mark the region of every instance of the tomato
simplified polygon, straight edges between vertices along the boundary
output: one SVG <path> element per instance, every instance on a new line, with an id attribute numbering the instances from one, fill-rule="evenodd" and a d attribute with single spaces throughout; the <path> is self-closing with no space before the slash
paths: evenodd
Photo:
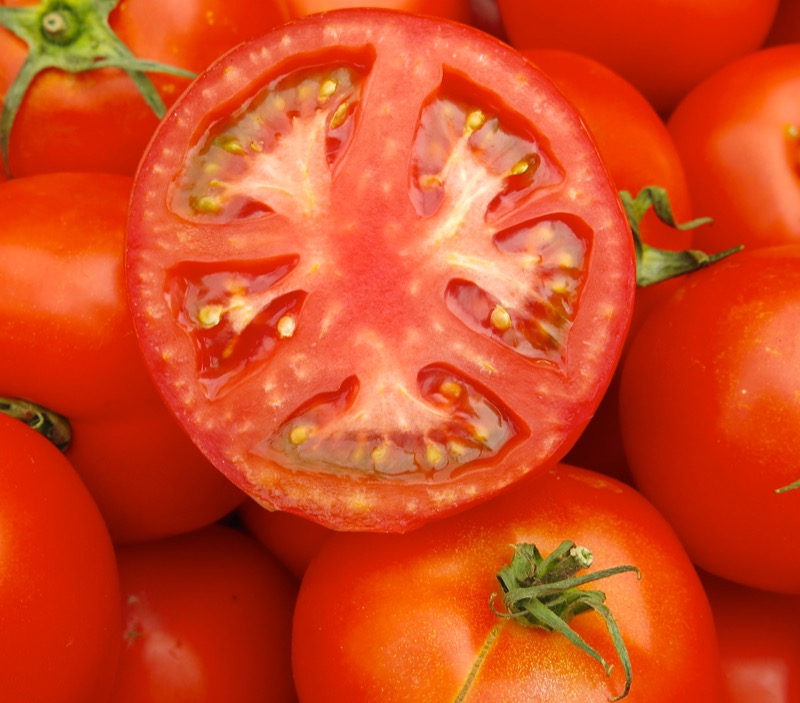
<path id="1" fill-rule="evenodd" d="M 0 99 L 6 111 L 13 103 L 11 88 L 24 66 L 30 85 L 21 98 L 9 137 L 9 167 L 15 176 L 57 171 L 101 171 L 132 175 L 157 123 L 164 104 L 168 105 L 188 86 L 192 72 L 199 72 L 229 48 L 284 21 L 285 15 L 276 2 L 240 0 L 95 0 L 0 0 L 0 25 L 10 26 L 15 17 L 23 25 L 23 37 L 34 44 L 30 49 L 23 38 L 0 26 Z M 138 65 L 126 65 L 134 74 L 129 76 L 123 68 L 96 68 L 95 57 L 121 57 L 122 62 L 130 53 L 135 58 L 162 64 L 151 68 L 149 97 L 157 105 L 149 106 L 133 79 L 148 80 L 136 72 Z M 181 76 L 160 71 L 164 66 L 183 69 Z M 61 69 L 66 66 L 91 68 L 77 74 Z M 34 67 L 44 69 L 34 76 L 30 75 Z"/>
<path id="2" fill-rule="evenodd" d="M 636 195 L 647 186 L 658 186 L 666 191 L 675 219 L 682 223 L 693 219 L 688 186 L 680 157 L 664 122 L 640 91 L 618 74 L 588 56 L 558 49 L 530 49 L 522 51 L 523 55 L 543 69 L 578 110 L 596 141 L 601 156 L 617 189 Z M 621 479 L 629 480 L 619 427 L 618 383 L 615 379 L 606 393 L 595 415 L 568 456 L 569 461 L 584 467 L 602 471 Z M 668 226 L 650 208 L 640 222 L 640 237 L 650 246 L 677 251 L 689 248 L 692 241 L 691 232 Z M 673 280 L 637 289 L 631 329 L 635 329 L 653 304 L 677 283 Z"/>
<path id="3" fill-rule="evenodd" d="M 692 199 L 696 206 L 714 219 L 714 225 L 696 232 L 696 242 L 699 247 L 719 249 L 739 244 L 751 247 L 800 242 L 800 200 L 797 196 L 800 173 L 800 106 L 796 98 L 800 87 L 800 45 L 794 44 L 759 51 L 730 64 L 710 77 L 686 96 L 669 120 L 669 128 L 684 162 Z"/>
<path id="4" fill-rule="evenodd" d="M 296 589 L 288 574 L 254 540 L 231 528 L 217 525 L 150 543 L 120 547 L 118 553 L 121 585 L 125 604 L 123 644 L 116 690 L 110 703 L 217 703 L 224 700 L 245 703 L 280 703 L 296 701 L 291 673 L 290 638 Z"/>
<path id="5" fill-rule="evenodd" d="M 125 296 L 123 273 L 123 236 L 132 178 L 114 174 L 50 174 L 12 179 L 0 184 L 0 212 L 4 213 L 0 241 L 0 397 L 28 399 L 68 418 L 72 428 L 72 441 L 66 453 L 100 507 L 116 542 L 160 537 L 209 524 L 238 506 L 245 496 L 208 463 L 168 412 L 149 378 L 138 349 Z"/>
<path id="6" fill-rule="evenodd" d="M 800 406 L 797 401 L 800 376 L 800 246 L 787 246 L 747 250 L 684 278 L 680 288 L 651 312 L 630 344 L 622 369 L 620 406 L 623 441 L 636 486 L 657 505 L 674 526 L 695 563 L 710 573 L 755 587 L 800 594 L 800 562 L 784 555 L 791 552 L 800 527 L 800 491 L 775 492 L 800 479 L 796 458 L 800 450 Z"/>
<path id="7" fill-rule="evenodd" d="M 795 0 L 780 0 L 777 12 L 769 33 L 764 43 L 765 46 L 795 43 L 800 41 L 800 4 Z"/>
<path id="8" fill-rule="evenodd" d="M 149 367 L 166 400 L 195 442 L 222 472 L 259 502 L 339 529 L 406 530 L 495 494 L 519 478 L 557 461 L 574 441 L 608 385 L 629 320 L 634 277 L 631 237 L 616 194 L 578 115 L 541 73 L 499 40 L 468 26 L 397 12 L 364 9 L 314 15 L 237 49 L 199 78 L 177 103 L 148 150 L 134 186 L 127 241 L 128 286 L 136 329 Z"/>
<path id="9" fill-rule="evenodd" d="M 790 703 L 800 698 L 800 650 L 797 645 L 797 633 L 800 626 L 800 597 L 761 591 L 702 573 L 703 582 L 713 612 L 723 665 L 732 703 Z"/>
<path id="10" fill-rule="evenodd" d="M 300 699 L 305 703 L 363 700 L 414 701 L 553 701 L 586 703 L 613 700 L 624 692 L 625 676 L 602 618 L 595 611 L 577 615 L 568 623 L 614 667 L 607 677 L 599 663 L 560 634 L 494 614 L 504 606 L 496 574 L 511 559 L 511 544 L 534 543 L 547 556 L 566 538 L 590 550 L 595 560 L 588 572 L 625 565 L 638 566 L 641 576 L 625 571 L 593 583 L 589 588 L 604 592 L 630 657 L 632 682 L 626 701 L 719 701 L 721 671 L 711 614 L 702 586 L 677 537 L 662 516 L 632 488 L 611 478 L 563 464 L 523 481 L 512 490 L 482 505 L 403 535 L 336 533 L 329 538 L 308 567 L 297 599 L 293 633 L 293 666 Z"/>
<path id="11" fill-rule="evenodd" d="M 531 2 L 527 0 L 498 0 L 501 16 L 512 45 L 520 49 L 543 48 L 566 49 L 587 55 L 606 65 L 636 86 L 661 114 L 666 115 L 689 90 L 714 71 L 735 58 L 756 50 L 766 38 L 776 12 L 778 0 L 651 0 L 643 4 L 640 0 L 619 0 L 601 3 L 591 0 L 565 0 L 561 2 Z"/>
<path id="12" fill-rule="evenodd" d="M 120 650 L 118 634 L 121 622 L 119 581 L 111 539 L 99 511 L 71 464 L 49 441 L 23 423 L 0 413 L 0 600 L 0 687 L 4 701 L 79 703 L 106 701 L 111 691 Z"/>
<path id="13" fill-rule="evenodd" d="M 283 564 L 300 581 L 309 563 L 330 534 L 330 530 L 318 524 L 287 512 L 267 510 L 254 500 L 247 500 L 239 509 L 237 513 L 247 531 Z"/>
<path id="14" fill-rule="evenodd" d="M 375 0 L 364 2 L 357 0 L 285 0 L 291 18 L 300 18 L 319 12 L 347 8 L 374 7 L 408 12 L 459 21 L 465 23 L 470 23 L 473 17 L 471 0 Z"/>

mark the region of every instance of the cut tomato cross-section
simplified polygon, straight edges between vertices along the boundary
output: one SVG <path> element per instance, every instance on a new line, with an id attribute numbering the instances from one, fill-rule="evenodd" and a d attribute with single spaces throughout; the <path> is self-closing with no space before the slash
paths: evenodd
<path id="1" fill-rule="evenodd" d="M 403 531 L 483 499 L 563 457 L 592 414 L 611 377 L 629 321 L 634 284 L 633 242 L 618 199 L 591 140 L 576 113 L 542 74 L 503 43 L 463 25 L 381 10 L 336 11 L 294 22 L 235 49 L 198 78 L 165 118 L 139 169 L 130 210 L 126 265 L 132 311 L 144 355 L 167 403 L 195 441 L 224 474 L 267 507 L 289 511 L 338 529 Z"/>

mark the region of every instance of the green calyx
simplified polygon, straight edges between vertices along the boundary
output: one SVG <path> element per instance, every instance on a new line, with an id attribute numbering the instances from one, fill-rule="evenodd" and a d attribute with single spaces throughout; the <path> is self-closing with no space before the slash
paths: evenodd
<path id="1" fill-rule="evenodd" d="M 601 664 L 606 674 L 610 675 L 612 666 L 568 624 L 573 617 L 590 610 L 596 612 L 603 618 L 625 673 L 626 683 L 622 694 L 610 700 L 617 701 L 628 695 L 632 681 L 631 662 L 624 642 L 613 615 L 605 603 L 605 594 L 601 591 L 580 588 L 585 584 L 625 572 L 633 572 L 642 577 L 635 566 L 619 566 L 581 575 L 576 574 L 592 565 L 592 552 L 566 539 L 556 550 L 544 558 L 535 545 L 529 544 L 515 545 L 512 560 L 497 575 L 503 594 L 504 612 L 493 611 L 499 616 L 513 619 L 521 624 L 560 633 L 576 646 Z"/>
<path id="2" fill-rule="evenodd" d="M 620 196 L 633 234 L 636 257 L 637 285 L 641 288 L 706 267 L 724 258 L 741 250 L 742 246 L 735 247 L 710 255 L 698 250 L 675 251 L 658 249 L 648 245 L 641 239 L 640 224 L 645 214 L 651 208 L 661 221 L 674 229 L 687 230 L 711 223 L 711 218 L 700 218 L 684 223 L 676 223 L 666 190 L 657 186 L 646 186 L 634 197 L 627 191 L 620 191 Z"/>
<path id="3" fill-rule="evenodd" d="M 67 418 L 38 404 L 22 399 L 0 397 L 0 412 L 23 422 L 52 442 L 60 451 L 65 452 L 69 447 L 72 436 L 71 426 Z"/>
<path id="4" fill-rule="evenodd" d="M 166 73 L 189 78 L 195 77 L 191 71 L 136 57 L 111 29 L 107 18 L 120 0 L 43 0 L 37 5 L 18 7 L 0 6 L 0 25 L 27 43 L 30 51 L 7 93 L 0 114 L 0 155 L 7 171 L 10 134 L 18 110 L 34 78 L 45 69 L 56 69 L 72 73 L 77 73 L 111 67 L 125 71 L 133 81 L 144 99 L 159 119 L 164 115 L 166 108 L 154 85 L 147 76 L 148 72 Z"/>

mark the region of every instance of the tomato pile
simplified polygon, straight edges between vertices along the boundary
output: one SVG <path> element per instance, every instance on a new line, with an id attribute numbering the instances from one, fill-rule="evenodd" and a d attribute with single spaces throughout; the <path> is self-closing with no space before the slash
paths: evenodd
<path id="1" fill-rule="evenodd" d="M 790 0 L 530 3 L 519 0 L 385 0 L 371 8 L 353 0 L 0 0 L 0 697 L 7 703 L 431 702 L 604 701 L 774 703 L 800 700 L 800 563 L 793 550 L 800 523 L 800 14 Z"/>

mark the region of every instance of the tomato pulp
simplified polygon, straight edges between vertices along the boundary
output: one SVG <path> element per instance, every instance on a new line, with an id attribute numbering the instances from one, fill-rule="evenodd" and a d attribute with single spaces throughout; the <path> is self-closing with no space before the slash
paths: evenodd
<path id="1" fill-rule="evenodd" d="M 230 52 L 199 77 L 164 120 L 137 173 L 129 219 L 126 265 L 131 306 L 144 355 L 169 406 L 215 466 L 261 503 L 340 529 L 402 531 L 496 493 L 522 476 L 555 462 L 568 450 L 592 414 L 612 374 L 630 317 L 634 283 L 633 246 L 616 192 L 578 115 L 544 75 L 501 41 L 464 25 L 385 10 L 334 11 L 292 23 Z"/>

